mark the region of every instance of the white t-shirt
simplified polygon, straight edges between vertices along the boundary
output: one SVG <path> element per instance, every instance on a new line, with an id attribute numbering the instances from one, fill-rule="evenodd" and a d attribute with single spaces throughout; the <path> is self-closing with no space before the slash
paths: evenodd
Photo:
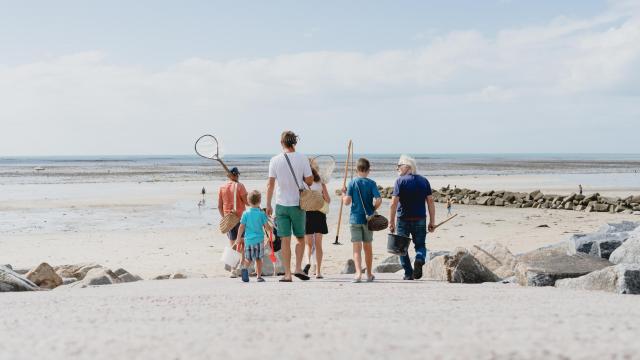
<path id="1" fill-rule="evenodd" d="M 310 189 L 316 191 L 321 192 L 323 191 L 322 182 L 320 181 L 316 182 L 314 182 L 310 187 Z"/>
<path id="2" fill-rule="evenodd" d="M 300 190 L 293 177 L 291 171 L 283 153 L 275 156 L 270 160 L 269 167 L 269 176 L 276 179 L 277 185 L 276 204 L 286 206 L 298 206 L 300 199 Z M 300 152 L 286 153 L 290 161 L 300 187 L 306 188 L 303 178 L 308 177 L 312 175 L 309 159 Z"/>

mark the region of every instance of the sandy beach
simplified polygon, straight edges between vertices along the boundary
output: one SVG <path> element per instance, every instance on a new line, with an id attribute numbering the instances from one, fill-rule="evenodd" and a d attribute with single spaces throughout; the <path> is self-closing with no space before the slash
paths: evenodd
<path id="1" fill-rule="evenodd" d="M 184 182 L 50 184 L 1 185 L 0 210 L 4 220 L 0 226 L 1 263 L 9 263 L 18 268 L 29 268 L 44 261 L 57 265 L 84 262 L 96 262 L 112 268 L 122 267 L 145 278 L 178 271 L 215 277 L 226 275 L 219 261 L 227 237 L 218 231 L 217 188 L 220 182 Z M 640 217 L 636 215 L 593 213 L 543 209 L 518 209 L 495 207 L 456 205 L 453 210 L 460 216 L 428 237 L 427 244 L 429 251 L 452 249 L 457 246 L 469 246 L 486 241 L 497 241 L 505 244 L 516 254 L 561 241 L 575 233 L 593 231 L 606 222 L 626 220 L 639 221 Z M 555 182 L 546 189 L 537 177 L 480 176 L 476 177 L 433 177 L 433 188 L 459 183 L 477 189 L 498 188 L 522 191 L 540 189 L 546 192 L 568 193 L 574 190 L 569 183 Z M 328 220 L 330 232 L 325 239 L 325 274 L 337 274 L 351 255 L 347 221 L 343 221 L 340 239 L 344 246 L 330 245 L 335 238 L 339 203 L 334 197 Z M 386 233 L 376 233 L 374 244 L 375 262 L 386 258 Z M 585 189 L 611 195 L 640 193 L 636 188 Z M 264 181 L 250 180 L 245 182 L 248 189 L 264 190 Z M 202 186 L 208 189 L 206 207 L 197 207 Z M 444 204 L 437 204 L 437 219 L 442 220 L 446 215 Z M 384 200 L 381 212 L 388 216 L 389 200 Z M 391 180 L 381 180 L 381 186 L 391 185 Z M 330 194 L 334 193 L 337 181 L 330 185 Z M 345 219 L 349 211 L 345 208 Z"/>
<path id="2" fill-rule="evenodd" d="M 527 359 L 638 359 L 640 327 L 634 319 L 640 316 L 640 303 L 636 297 L 549 288 L 526 288 L 511 284 L 490 283 L 479 285 L 451 284 L 428 281 L 402 282 L 399 274 L 379 274 L 375 284 L 351 284 L 348 275 L 338 275 L 352 253 L 345 221 L 340 239 L 344 246 L 333 246 L 339 204 L 334 200 L 329 217 L 330 232 L 325 241 L 324 279 L 283 285 L 270 276 L 265 284 L 243 284 L 237 279 L 229 279 L 218 258 L 227 242 L 225 235 L 219 233 L 216 190 L 220 182 L 168 181 L 55 184 L 7 184 L 0 186 L 0 263 L 9 263 L 15 268 L 30 268 L 44 261 L 54 265 L 95 262 L 114 269 L 121 267 L 146 279 L 179 271 L 195 278 L 183 280 L 152 280 L 92 288 L 31 293 L 3 293 L 0 297 L 0 333 L 7 334 L 0 344 L 0 359 L 113 359 L 247 359 L 256 357 L 292 359 L 340 358 Z M 454 205 L 458 217 L 427 237 L 428 251 L 447 250 L 493 240 L 505 244 L 516 254 L 564 240 L 574 233 L 593 231 L 606 222 L 639 221 L 640 216 L 529 208 L 523 209 L 488 206 Z M 570 181 L 541 181 L 537 176 L 432 177 L 433 188 L 451 184 L 479 189 L 501 188 L 521 191 L 539 189 L 549 193 L 568 193 L 574 190 Z M 374 244 L 374 265 L 387 257 L 385 233 L 376 233 Z M 615 187 L 586 189 L 619 196 L 638 192 L 636 188 Z M 246 180 L 247 189 L 264 189 L 264 181 Z M 198 207 L 201 187 L 207 187 L 206 206 Z M 437 204 L 437 219 L 443 219 L 446 212 L 443 204 Z M 252 333 L 258 333 L 247 347 L 245 338 Z M 381 213 L 388 214 L 389 201 L 385 199 Z M 379 181 L 382 186 L 391 185 L 391 180 Z M 334 182 L 329 188 L 332 195 L 337 187 Z"/>
<path id="3" fill-rule="evenodd" d="M 273 359 L 531 359 L 640 359 L 640 344 L 637 340 L 640 330 L 640 303 L 637 297 L 550 288 L 524 288 L 511 284 L 450 284 L 426 281 L 400 282 L 392 275 L 382 274 L 376 284 L 353 284 L 343 276 L 333 276 L 321 281 L 286 284 L 276 283 L 270 276 L 264 284 L 246 284 L 228 279 L 200 279 L 149 281 L 76 290 L 41 293 L 9 293 L 0 295 L 0 332 L 4 335 L 0 345 L 0 358 L 18 360 L 39 358 L 60 359 Z"/>

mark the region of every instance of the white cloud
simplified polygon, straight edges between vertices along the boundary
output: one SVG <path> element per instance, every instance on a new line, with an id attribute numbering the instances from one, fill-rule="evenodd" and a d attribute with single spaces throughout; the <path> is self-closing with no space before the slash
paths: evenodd
<path id="1" fill-rule="evenodd" d="M 99 51 L 73 54 L 16 66 L 0 66 L 0 117 L 3 127 L 0 137 L 0 154 L 83 153 L 181 153 L 185 140 L 213 127 L 233 138 L 248 134 L 247 129 L 277 133 L 281 126 L 308 128 L 321 138 L 335 133 L 336 128 L 349 128 L 360 131 L 373 121 L 387 121 L 397 115 L 416 128 L 422 126 L 420 113 L 426 113 L 461 124 L 459 137 L 472 139 L 479 130 L 474 119 L 481 117 L 500 125 L 506 133 L 518 133 L 517 117 L 523 116 L 519 110 L 540 104 L 542 125 L 553 127 L 579 117 L 596 116 L 610 106 L 622 104 L 614 97 L 617 91 L 638 95 L 640 74 L 640 20 L 638 9 L 623 1 L 613 3 L 609 11 L 592 19 L 555 19 L 545 26 L 502 30 L 493 38 L 476 31 L 456 31 L 432 38 L 426 46 L 413 49 L 395 49 L 374 53 L 322 51 L 280 55 L 273 57 L 216 61 L 195 57 L 158 71 L 109 63 L 108 54 Z M 228 146 L 228 152 L 262 152 L 267 141 L 258 139 L 247 144 Z M 572 105 L 585 99 L 596 99 L 604 106 L 586 115 Z M 333 151 L 332 145 L 318 144 L 318 150 Z M 388 151 L 394 147 L 387 144 L 371 151 Z M 433 150 L 446 143 L 433 140 Z M 532 151 L 531 147 L 521 147 L 510 151 Z M 489 151 L 509 151 L 498 146 Z M 483 151 L 470 146 L 464 151 Z M 624 110 L 633 106 L 623 101 Z M 560 108 L 565 110 L 561 116 L 555 114 Z M 623 115 L 617 121 L 631 121 Z M 371 137 L 385 138 L 371 131 Z M 545 108 L 551 102 L 555 108 Z"/>

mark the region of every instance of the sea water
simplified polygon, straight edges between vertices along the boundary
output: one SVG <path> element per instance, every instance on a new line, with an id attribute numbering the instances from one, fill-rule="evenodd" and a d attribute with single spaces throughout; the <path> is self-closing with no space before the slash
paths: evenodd
<path id="1" fill-rule="evenodd" d="M 214 178 L 224 179 L 223 169 L 217 162 L 191 155 L 144 156 L 133 155 L 129 156 L 59 156 L 37 157 L 0 157 L 0 184 L 45 184 L 68 183 L 136 182 L 204 181 Z M 609 185 L 636 187 L 640 184 L 640 154 L 424 154 L 415 155 L 420 173 L 430 176 L 526 175 L 545 174 L 566 177 L 576 183 L 587 182 Z M 271 155 L 228 155 L 223 159 L 229 167 L 237 166 L 240 170 L 244 179 L 255 180 L 266 179 Z M 356 158 L 365 157 L 370 160 L 372 168 L 371 177 L 377 179 L 392 179 L 396 174 L 396 164 L 400 154 L 355 154 Z M 338 179 L 344 172 L 345 155 L 333 155 L 337 161 L 333 176 Z"/>

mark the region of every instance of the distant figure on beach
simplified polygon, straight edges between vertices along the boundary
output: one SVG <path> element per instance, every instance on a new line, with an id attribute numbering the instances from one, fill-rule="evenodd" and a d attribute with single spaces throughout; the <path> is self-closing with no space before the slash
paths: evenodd
<path id="1" fill-rule="evenodd" d="M 427 230 L 431 232 L 435 231 L 435 207 L 430 184 L 426 178 L 417 174 L 416 160 L 403 154 L 396 165 L 399 176 L 396 180 L 392 194 L 392 200 L 390 208 L 390 229 L 392 233 L 396 231 L 396 216 L 398 217 L 397 226 L 397 234 L 402 236 L 411 237 L 414 243 L 416 254 L 413 269 L 409 254 L 400 257 L 400 261 L 404 269 L 404 280 L 420 279 L 422 275 L 422 268 L 425 263 L 427 254 L 426 243 Z M 429 224 L 426 223 L 427 213 L 427 207 L 429 215 Z"/>
<path id="2" fill-rule="evenodd" d="M 239 182 L 240 173 L 237 167 L 233 167 L 228 175 L 227 174 L 229 181 L 219 187 L 218 194 L 218 208 L 221 218 L 230 213 L 235 212 L 240 217 L 243 213 L 248 205 L 247 195 L 247 191 L 244 185 Z M 237 239 L 238 231 L 240 224 L 238 224 L 227 233 L 230 246 L 234 246 Z M 232 271 L 232 277 L 237 277 L 237 271 Z M 234 196 L 235 198 L 235 210 L 234 207 Z"/>
<path id="3" fill-rule="evenodd" d="M 262 277 L 262 259 L 265 253 L 264 238 L 264 231 L 271 231 L 267 215 L 260 209 L 261 199 L 261 193 L 255 189 L 248 197 L 250 208 L 243 212 L 238 232 L 238 243 L 244 247 L 244 258 L 241 273 L 242 282 L 249 282 L 249 276 L 248 267 L 255 262 L 255 267 L 257 278 L 257 282 L 262 282 L 266 281 Z"/>
<path id="4" fill-rule="evenodd" d="M 452 209 L 453 199 L 451 197 L 447 197 L 447 216 L 451 216 L 452 214 Z"/>
<path id="5" fill-rule="evenodd" d="M 300 208 L 300 192 L 303 182 L 309 186 L 313 185 L 313 176 L 308 158 L 300 153 L 296 152 L 296 147 L 299 137 L 291 131 L 286 131 L 281 134 L 281 144 L 283 152 L 273 157 L 270 161 L 269 166 L 267 190 L 267 215 L 272 216 L 273 212 L 272 202 L 276 181 L 278 186 L 276 200 L 275 217 L 277 232 L 282 241 L 282 253 L 285 275 L 279 282 L 292 282 L 291 263 L 291 235 L 295 236 L 297 240 L 295 248 L 296 258 L 294 275 L 301 280 L 309 280 L 308 276 L 302 270 L 301 266 L 304 255 L 305 239 L 305 225 L 306 220 L 305 211 Z"/>
<path id="6" fill-rule="evenodd" d="M 204 186 L 201 191 L 202 198 L 198 204 L 198 206 L 204 206 L 206 202 L 205 198 L 206 190 Z"/>
<path id="7" fill-rule="evenodd" d="M 302 271 L 308 275 L 311 265 L 312 252 L 315 248 L 316 267 L 315 274 L 316 279 L 322 279 L 321 267 L 323 256 L 322 240 L 324 235 L 328 234 L 327 217 L 325 211 L 327 211 L 330 200 L 329 194 L 326 186 L 323 182 L 319 174 L 319 169 L 316 163 L 311 161 L 311 167 L 313 178 L 313 183 L 310 187 L 311 190 L 317 191 L 322 193 L 325 203 L 325 207 L 319 211 L 306 211 L 305 239 L 306 243 L 306 255 L 308 263 Z"/>
<path id="8" fill-rule="evenodd" d="M 375 279 L 372 273 L 372 250 L 373 232 L 368 228 L 367 221 L 367 215 L 373 215 L 383 202 L 377 186 L 376 182 L 368 178 L 370 170 L 370 162 L 364 158 L 359 158 L 356 167 L 357 173 L 357 177 L 352 180 L 346 189 L 342 189 L 344 205 L 351 205 L 350 223 L 351 237 L 351 241 L 353 244 L 353 259 L 355 263 L 356 271 L 354 282 L 361 282 L 362 276 L 362 266 L 361 253 L 364 248 L 366 270 L 367 274 L 366 282 L 371 282 Z"/>
<path id="9" fill-rule="evenodd" d="M 579 184 L 579 194 L 582 195 L 583 193 L 583 189 L 581 184 Z"/>

